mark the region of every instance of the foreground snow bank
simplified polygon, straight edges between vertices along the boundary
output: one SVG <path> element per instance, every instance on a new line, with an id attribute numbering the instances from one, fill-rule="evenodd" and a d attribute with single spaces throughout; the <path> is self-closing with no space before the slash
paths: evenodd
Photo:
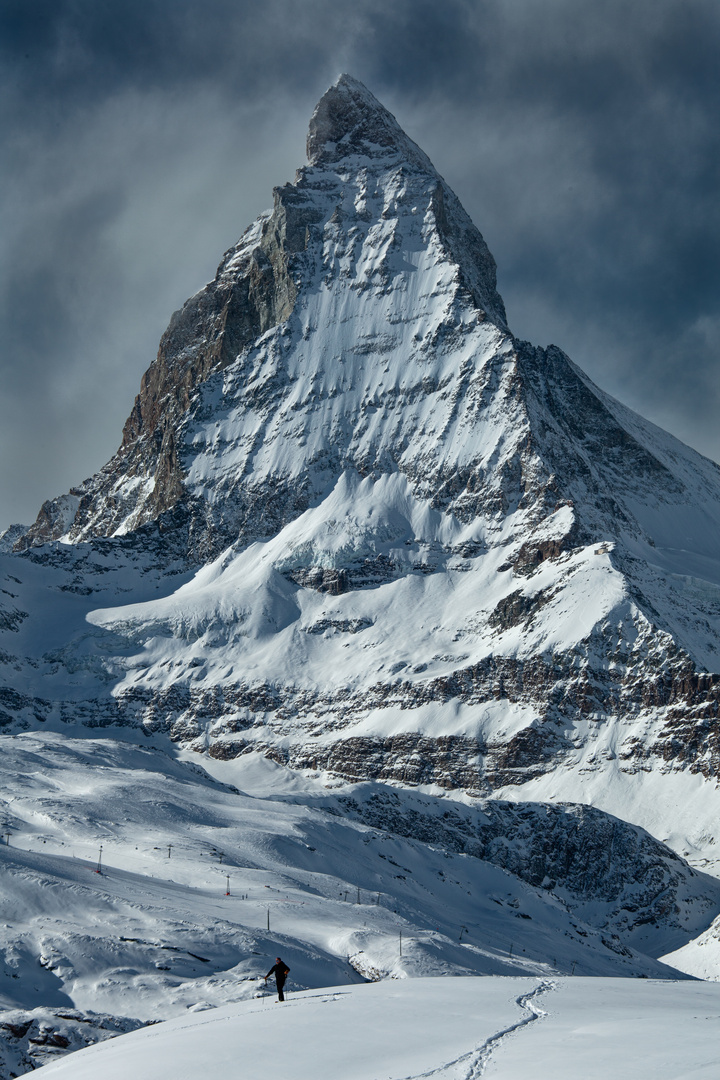
<path id="1" fill-rule="evenodd" d="M 67 1080 L 124 1080 L 131 1075 L 136 1080 L 192 1080 L 209 1075 L 255 1077 L 269 1066 L 274 1074 L 301 1080 L 373 1080 L 377 1077 L 408 1080 L 430 1075 L 461 1080 L 480 1075 L 515 1080 L 532 1076 L 534 1080 L 593 1080 L 606 1077 L 661 1080 L 717 1077 L 720 1064 L 717 1035 L 720 984 L 616 979 L 462 977 L 401 980 L 300 992 L 281 1005 L 271 996 L 170 1020 L 73 1054 L 38 1071 L 43 1077 Z"/>

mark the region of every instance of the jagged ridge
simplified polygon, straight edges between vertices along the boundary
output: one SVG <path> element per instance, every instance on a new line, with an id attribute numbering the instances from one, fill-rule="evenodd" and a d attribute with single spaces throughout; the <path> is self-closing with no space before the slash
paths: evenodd
<path id="1" fill-rule="evenodd" d="M 86 609 L 100 636 L 94 670 L 112 670 L 113 697 L 89 692 L 82 700 L 9 690 L 7 716 L 89 714 L 98 722 L 138 720 L 221 756 L 257 748 L 294 765 L 481 790 L 528 783 L 575 761 L 577 745 L 629 772 L 659 759 L 714 775 L 717 769 L 720 584 L 720 475 L 718 468 L 604 395 L 556 346 L 541 350 L 514 338 L 507 327 L 491 254 L 450 189 L 389 113 L 358 83 L 344 75 L 317 105 L 308 140 L 309 163 L 224 258 L 215 280 L 173 317 L 125 429 L 122 449 L 100 474 L 46 508 L 20 543 L 40 564 L 59 557 L 38 545 L 60 535 L 88 555 L 83 588 L 101 590 Z M 201 569 L 172 596 L 115 607 L 122 597 L 94 581 L 93 560 L 111 559 L 122 557 Z M 25 640 L 12 608 L 6 630 Z"/>

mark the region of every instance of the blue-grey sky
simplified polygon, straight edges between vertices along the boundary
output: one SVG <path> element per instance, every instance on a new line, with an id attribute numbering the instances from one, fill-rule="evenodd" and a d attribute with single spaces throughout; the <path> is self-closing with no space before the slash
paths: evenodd
<path id="1" fill-rule="evenodd" d="M 484 234 L 498 264 L 498 280 L 512 330 L 536 344 L 558 344 L 605 389 L 709 456 L 720 460 L 720 79 L 720 4 L 713 0 L 354 0 L 31 0 L 4 0 L 0 8 L 0 111 L 4 135 L 0 215 L 2 294 L 2 394 L 0 398 L 0 526 L 33 520 L 41 503 L 95 472 L 118 447 L 124 421 L 172 311 L 212 276 L 221 256 L 303 161 L 307 121 L 319 96 L 342 70 L 364 81 L 429 155 Z"/>

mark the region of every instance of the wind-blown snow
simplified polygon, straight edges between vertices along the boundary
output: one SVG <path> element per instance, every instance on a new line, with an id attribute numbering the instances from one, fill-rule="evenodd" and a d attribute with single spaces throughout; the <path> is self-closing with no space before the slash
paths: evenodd
<path id="1" fill-rule="evenodd" d="M 344 474 L 324 501 L 295 520 L 270 541 L 223 554 L 165 600 L 90 612 L 90 623 L 143 641 L 144 650 L 129 661 L 130 673 L 116 691 L 141 679 L 155 686 L 172 680 L 172 665 L 179 661 L 183 681 L 193 656 L 202 661 L 189 676 L 195 684 L 208 686 L 225 678 L 229 667 L 257 679 L 276 679 L 328 689 L 336 685 L 370 685 L 382 671 L 421 668 L 423 682 L 464 660 L 472 664 L 498 650 L 510 656 L 565 649 L 586 637 L 597 622 L 612 614 L 633 617 L 621 574 L 614 570 L 608 554 L 597 549 L 583 550 L 559 565 L 549 562 L 536 575 L 526 594 L 554 593 L 529 633 L 518 626 L 498 636 L 491 625 L 482 630 L 482 615 L 489 616 L 500 600 L 518 586 L 509 572 L 497 574 L 503 551 L 466 559 L 446 555 L 447 548 L 477 537 L 477 532 L 414 497 L 404 477 L 398 475 L 374 481 Z M 313 566 L 333 567 L 373 555 L 406 565 L 406 573 L 374 588 L 333 596 L 297 587 L 286 574 Z M 334 629 L 344 625 L 357 626 L 350 648 L 348 637 Z M 327 621 L 327 630 L 314 629 Z"/>

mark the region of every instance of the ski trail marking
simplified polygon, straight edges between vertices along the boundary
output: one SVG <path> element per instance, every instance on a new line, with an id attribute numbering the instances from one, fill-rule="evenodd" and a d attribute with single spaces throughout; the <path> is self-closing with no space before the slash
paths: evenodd
<path id="1" fill-rule="evenodd" d="M 534 1000 L 542 994 L 557 988 L 557 984 L 549 980 L 543 980 L 532 990 L 519 996 L 516 1000 L 516 1004 L 526 1011 L 527 1015 L 516 1023 L 492 1035 L 479 1046 L 455 1059 L 422 1073 L 402 1078 L 402 1080 L 423 1080 L 430 1077 L 449 1076 L 452 1069 L 456 1080 L 476 1080 L 483 1075 L 495 1048 L 504 1039 L 547 1014 Z"/>
<path id="2" fill-rule="evenodd" d="M 537 1004 L 534 999 L 547 992 L 556 989 L 557 984 L 549 980 L 543 980 L 535 989 L 517 998 L 517 1003 L 521 1008 L 525 1009 L 528 1014 L 518 1022 L 488 1038 L 478 1050 L 477 1054 L 463 1080 L 472 1080 L 482 1076 L 496 1046 L 504 1039 L 522 1028 L 547 1015 L 546 1011 Z"/>

